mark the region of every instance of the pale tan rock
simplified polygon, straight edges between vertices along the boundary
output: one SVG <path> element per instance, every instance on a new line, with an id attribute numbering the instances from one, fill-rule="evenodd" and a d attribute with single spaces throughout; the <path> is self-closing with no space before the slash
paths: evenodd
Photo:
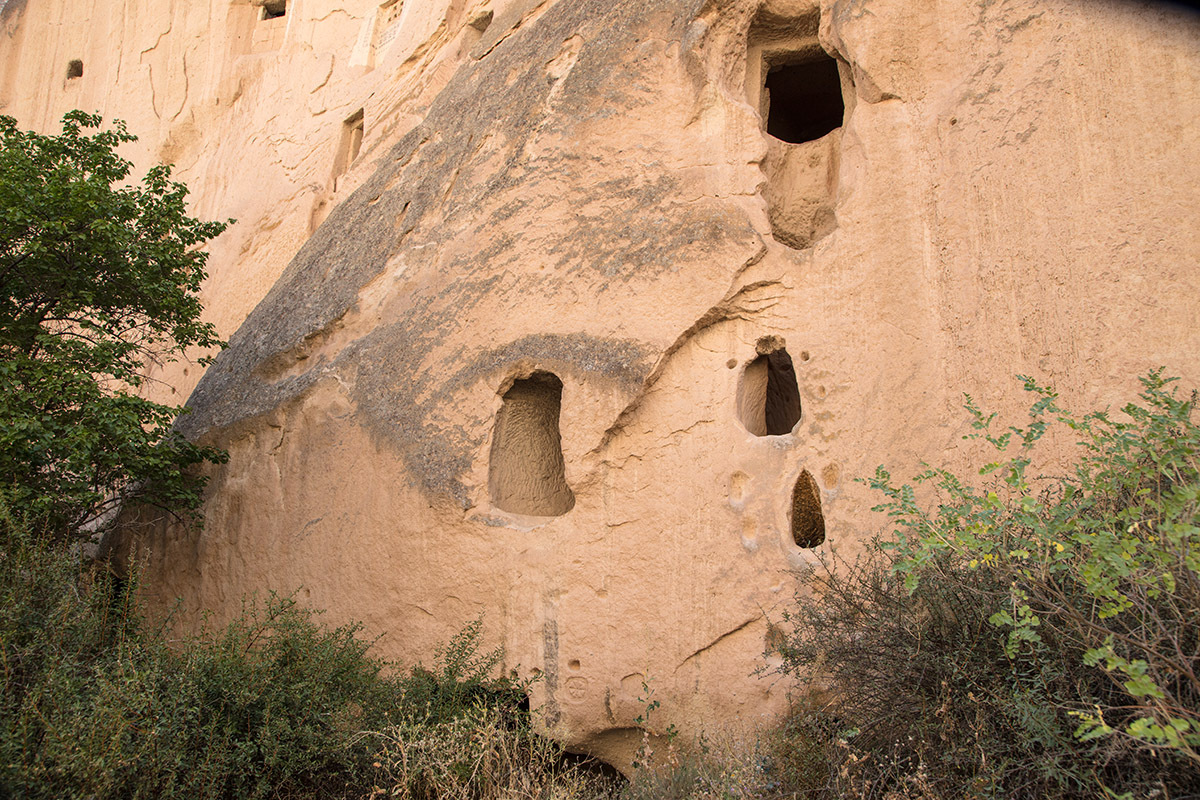
<path id="1" fill-rule="evenodd" d="M 0 110 L 45 131 L 75 104 L 127 119 L 143 140 L 129 152 L 141 165 L 166 157 L 192 188 L 196 214 L 240 219 L 211 248 L 208 312 L 233 342 L 192 393 L 185 431 L 230 450 L 230 463 L 213 469 L 203 533 L 152 526 L 130 537 L 154 600 L 232 615 L 247 592 L 297 589 L 334 622 L 363 619 L 386 655 L 415 662 L 478 614 L 514 670 L 542 676 L 535 693 L 547 726 L 571 745 L 625 765 L 637 744 L 647 685 L 662 704 L 651 724 L 692 732 L 766 723 L 785 705 L 785 685 L 750 674 L 763 661 L 769 621 L 791 602 L 795 578 L 832 546 L 849 555 L 885 523 L 868 510 L 878 499 L 860 482 L 882 462 L 902 476 L 926 461 L 964 467 L 981 459 L 959 408 L 963 391 L 1019 420 L 1025 403 L 1012 376 L 1023 372 L 1058 387 L 1064 403 L 1084 409 L 1131 398 L 1138 374 L 1161 364 L 1194 385 L 1200 377 L 1200 233 L 1192 222 L 1200 191 L 1200 57 L 1197 18 L 1164 5 L 1074 0 L 891 0 L 670 2 L 666 0 L 350 3 L 291 0 L 284 16 L 265 20 L 252 4 L 8 3 L 0 11 Z M 765 91 L 771 70 L 833 60 L 841 121 L 809 142 L 781 142 L 764 132 L 789 87 Z M 201 377 L 194 368 L 161 373 L 182 395 Z M 65 78 L 72 59 L 82 60 L 82 77 Z"/>

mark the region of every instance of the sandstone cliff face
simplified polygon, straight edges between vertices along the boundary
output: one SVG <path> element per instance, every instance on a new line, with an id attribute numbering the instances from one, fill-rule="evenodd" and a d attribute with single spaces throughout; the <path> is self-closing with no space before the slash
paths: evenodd
<path id="1" fill-rule="evenodd" d="M 644 682 L 663 703 L 655 723 L 691 731 L 764 721 L 781 709 L 784 687 L 756 677 L 772 611 L 791 600 L 795 577 L 831 546 L 847 554 L 881 526 L 861 479 L 883 462 L 903 473 L 924 461 L 968 462 L 960 392 L 971 391 L 983 406 L 1020 413 L 1013 375 L 1024 372 L 1056 386 L 1070 405 L 1088 406 L 1127 399 L 1137 374 L 1160 364 L 1192 381 L 1200 378 L 1200 234 L 1191 222 L 1200 184 L 1198 20 L 1169 6 L 1073 0 L 710 0 L 404 1 L 402 6 L 289 0 L 282 18 L 241 3 L 150 10 L 119 0 L 94 0 L 92 17 L 62 2 L 3 6 L 3 111 L 43 128 L 71 105 L 97 105 L 144 136 L 142 158 L 173 158 L 197 193 L 197 214 L 241 219 L 214 247 L 208 304 L 233 343 L 194 389 L 184 431 L 230 450 L 230 463 L 213 471 L 203 533 L 154 526 L 135 537 L 154 594 L 231 614 L 251 590 L 294 590 L 338 619 L 364 619 L 387 655 L 415 661 L 479 613 L 514 669 L 533 675 L 547 725 L 572 745 L 622 763 L 635 748 Z M 165 374 L 183 392 L 198 375 Z M 84 75 L 61 78 L 79 54 Z"/>

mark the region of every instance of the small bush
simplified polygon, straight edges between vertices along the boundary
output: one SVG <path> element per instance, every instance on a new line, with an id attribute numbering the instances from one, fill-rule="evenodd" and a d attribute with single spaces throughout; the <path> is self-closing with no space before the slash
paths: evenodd
<path id="1" fill-rule="evenodd" d="M 370 657 L 354 626 L 330 630 L 318 625 L 314 614 L 287 598 L 271 597 L 264 605 L 253 604 L 215 640 L 190 640 L 171 650 L 155 632 L 145 630 L 130 598 L 132 590 L 43 537 L 31 537 L 9 518 L 0 538 L 0 646 L 3 656 L 3 690 L 0 694 L 0 796 L 39 798 L 230 798 L 355 796 L 369 790 L 373 744 L 358 732 L 383 725 L 400 694 L 399 684 L 380 675 L 382 664 Z"/>
<path id="2" fill-rule="evenodd" d="M 432 670 L 418 663 L 401 682 L 401 700 L 398 712 L 406 721 L 423 725 L 432 725 L 451 721 L 472 713 L 481 707 L 492 710 L 511 727 L 528 725 L 528 698 L 529 682 L 510 677 L 493 675 L 503 660 L 503 651 L 499 649 L 481 653 L 483 626 L 481 617 L 469 623 L 444 646 L 435 650 L 435 664 Z"/>
<path id="3" fill-rule="evenodd" d="M 373 736 L 377 743 L 375 793 L 407 800 L 588 800 L 609 797 L 613 783 L 593 768 L 590 760 L 571 760 L 560 744 L 536 733 L 528 703 L 529 682 L 494 674 L 504 658 L 502 649 L 482 652 L 482 618 L 469 623 L 443 647 L 436 651 L 433 669 L 417 664 L 402 680 L 396 721 Z"/>
<path id="4" fill-rule="evenodd" d="M 376 794 L 410 800 L 597 800 L 612 796 L 613 782 L 584 763 L 567 759 L 562 747 L 552 740 L 535 733 L 528 725 L 512 726 L 512 718 L 504 711 L 479 703 L 455 717 L 424 722 L 407 719 L 384 730 L 377 737 L 380 747 L 376 763 Z"/>
<path id="5" fill-rule="evenodd" d="M 795 748 L 831 763 L 824 785 L 810 784 L 813 797 L 918 797 L 947 798 L 981 796 L 1086 797 L 1109 759 L 1101 742 L 1079 742 L 1073 735 L 1076 725 L 1058 706 L 1063 697 L 1096 699 L 1104 682 L 1080 667 L 1081 649 L 1053 641 L 1037 657 L 1011 661 L 1005 654 L 1003 638 L 990 623 L 982 598 L 1003 596 L 1008 587 L 986 571 L 957 569 L 943 562 L 937 577 L 927 576 L 910 594 L 895 571 L 896 558 L 876 543 L 855 564 L 833 564 L 813 579 L 812 594 L 802 599 L 807 608 L 786 618 L 792 629 L 781 649 L 785 669 L 828 700 L 796 711 L 808 718 L 789 733 Z"/>
<path id="6" fill-rule="evenodd" d="M 994 415 L 982 415 L 967 398 L 979 437 L 1005 455 L 980 471 L 991 483 L 980 487 L 945 470 L 930 469 L 917 480 L 935 486 L 940 502 L 927 511 L 911 486 L 896 486 L 881 467 L 873 481 L 896 528 L 894 541 L 875 542 L 857 563 L 830 565 L 797 600 L 805 608 L 788 616 L 791 629 L 782 646 L 783 669 L 830 699 L 816 711 L 835 723 L 827 734 L 811 731 L 835 764 L 826 795 L 866 797 L 1180 797 L 1200 791 L 1200 684 L 1197 680 L 1200 603 L 1200 429 L 1190 420 L 1194 400 L 1178 399 L 1158 372 L 1144 378 L 1143 405 L 1127 405 L 1123 422 L 1098 412 L 1078 419 L 1057 406 L 1054 393 L 1025 380 L 1035 398 L 1028 426 L 993 434 Z M 1076 468 L 1068 478 L 1034 478 L 1031 472 L 1035 447 L 1051 425 L 1067 426 L 1081 438 Z"/>
<path id="7" fill-rule="evenodd" d="M 0 797 L 118 799 L 361 798 L 379 796 L 439 799 L 596 798 L 607 796 L 612 784 L 567 757 L 559 745 L 535 733 L 526 699 L 527 683 L 493 675 L 502 652 L 481 653 L 482 620 L 472 622 L 439 651 L 432 670 L 419 665 L 404 673 L 387 673 L 353 625 L 329 630 L 291 598 L 272 595 L 263 603 L 247 603 L 241 615 L 218 633 L 167 646 L 161 632 L 147 630 L 132 598 L 137 580 L 124 584 L 68 547 L 34 535 L 0 508 Z"/>

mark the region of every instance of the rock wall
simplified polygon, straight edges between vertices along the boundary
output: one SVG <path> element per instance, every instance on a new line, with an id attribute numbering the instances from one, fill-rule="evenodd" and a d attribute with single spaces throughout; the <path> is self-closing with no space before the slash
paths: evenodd
<path id="1" fill-rule="evenodd" d="M 43 129 L 74 104 L 131 120 L 143 161 L 172 160 L 194 191 L 198 215 L 240 219 L 212 248 L 209 310 L 232 343 L 194 389 L 184 431 L 230 450 L 229 464 L 213 469 L 202 532 L 151 524 L 130 534 L 155 598 L 235 614 L 243 594 L 274 587 L 383 633 L 382 652 L 412 662 L 479 614 L 513 670 L 541 676 L 535 696 L 547 725 L 571 745 L 624 764 L 636 746 L 645 683 L 662 703 L 654 724 L 691 731 L 762 724 L 782 708 L 786 686 L 755 677 L 772 614 L 791 601 L 795 578 L 831 547 L 849 555 L 881 525 L 862 479 L 884 462 L 903 475 L 924 460 L 960 466 L 976 460 L 959 405 L 966 390 L 984 407 L 1020 414 L 1019 372 L 1056 386 L 1067 404 L 1085 409 L 1130 398 L 1138 375 L 1160 364 L 1194 384 L 1200 377 L 1200 233 L 1191 222 L 1199 193 L 1200 20 L 1174 5 L 1109 0 L 504 0 L 326 4 L 288 0 L 284 16 L 244 2 L 146 8 L 132 0 L 8 0 L 0 11 L 0 110 Z M 182 393 L 200 376 L 163 374 Z"/>

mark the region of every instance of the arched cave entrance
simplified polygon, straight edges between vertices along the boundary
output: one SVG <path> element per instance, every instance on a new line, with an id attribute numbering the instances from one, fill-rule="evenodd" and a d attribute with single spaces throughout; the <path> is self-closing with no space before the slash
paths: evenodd
<path id="1" fill-rule="evenodd" d="M 764 353 L 760 342 L 760 355 L 745 368 L 741 380 L 738 397 L 738 415 L 746 430 L 757 436 L 780 435 L 790 433 L 801 418 L 801 401 L 793 362 L 785 347 L 777 346 Z"/>
<path id="2" fill-rule="evenodd" d="M 808 471 L 803 470 L 797 480 L 792 493 L 790 520 L 792 537 L 795 544 L 803 548 L 815 548 L 825 541 L 825 522 L 821 507 L 820 490 L 814 478 Z"/>
<path id="3" fill-rule="evenodd" d="M 559 422 L 563 384 L 557 376 L 548 372 L 535 372 L 528 378 L 516 380 L 503 396 L 503 403 L 496 418 L 489 464 L 489 492 L 493 506 L 511 513 L 539 516 L 558 516 L 574 508 L 575 498 L 566 481 Z"/>

